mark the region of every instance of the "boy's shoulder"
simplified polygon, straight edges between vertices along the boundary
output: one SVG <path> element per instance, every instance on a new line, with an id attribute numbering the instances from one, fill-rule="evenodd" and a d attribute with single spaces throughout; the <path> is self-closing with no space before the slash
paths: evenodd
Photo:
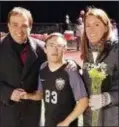
<path id="1" fill-rule="evenodd" d="M 40 67 L 40 71 L 41 70 L 45 69 L 48 65 L 48 61 L 46 61 L 42 63 Z"/>
<path id="2" fill-rule="evenodd" d="M 65 70 L 68 74 L 70 78 L 74 78 L 72 77 L 79 78 L 81 76 L 78 70 L 79 69 L 74 70 L 68 69 L 70 68 L 65 68 Z"/>

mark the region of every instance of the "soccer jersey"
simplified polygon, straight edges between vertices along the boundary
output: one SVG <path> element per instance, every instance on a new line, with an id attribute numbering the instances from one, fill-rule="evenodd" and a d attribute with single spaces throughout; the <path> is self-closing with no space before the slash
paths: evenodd
<path id="1" fill-rule="evenodd" d="M 76 101 L 86 96 L 87 96 L 87 94 L 83 83 L 78 73 L 78 72 L 66 69 L 66 65 L 65 64 L 57 70 L 53 72 L 50 71 L 48 65 L 47 65 L 40 70 L 40 80 L 42 84 L 39 83 L 39 90 L 43 90 L 44 95 L 45 109 L 45 126 L 51 127 L 55 127 L 58 123 L 63 121 L 73 110 L 76 104 Z M 70 126 L 76 127 L 77 125 L 77 120 L 76 120 L 70 124 L 72 125 Z"/>

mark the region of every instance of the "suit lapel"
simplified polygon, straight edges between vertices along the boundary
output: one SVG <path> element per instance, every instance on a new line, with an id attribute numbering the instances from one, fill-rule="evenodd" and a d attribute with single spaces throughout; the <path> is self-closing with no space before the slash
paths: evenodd
<path id="1" fill-rule="evenodd" d="M 4 43 L 5 47 L 4 51 L 5 51 L 6 56 L 6 60 L 7 58 L 9 62 L 10 61 L 8 64 L 10 63 L 12 67 L 13 65 L 13 68 L 15 64 L 16 65 L 18 70 L 20 71 L 18 72 L 22 72 L 21 76 L 21 80 L 28 74 L 29 70 L 29 69 L 36 60 L 37 60 L 38 56 L 36 52 L 37 48 L 37 43 L 36 43 L 30 38 L 28 38 L 28 44 L 29 42 L 28 51 L 28 55 L 26 61 L 24 65 L 24 68 L 22 65 L 20 60 L 15 51 L 14 51 L 11 42 L 12 44 L 11 40 L 12 42 L 10 35 L 8 34 L 3 43 Z"/>
<path id="2" fill-rule="evenodd" d="M 11 39 L 12 38 L 8 35 L 6 36 L 8 36 L 4 42 L 5 44 L 5 50 L 4 48 L 5 52 L 6 54 L 7 52 L 7 56 L 5 56 L 9 59 L 7 60 L 11 62 L 8 63 L 12 63 L 13 67 L 15 63 L 16 65 L 17 63 L 18 69 L 19 67 L 21 71 L 22 67 L 21 62 L 16 53 L 13 49 L 11 42 L 12 44 Z"/>

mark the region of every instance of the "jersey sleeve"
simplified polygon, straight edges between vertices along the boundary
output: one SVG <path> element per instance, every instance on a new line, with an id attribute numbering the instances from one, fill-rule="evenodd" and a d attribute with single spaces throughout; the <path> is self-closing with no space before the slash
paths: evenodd
<path id="1" fill-rule="evenodd" d="M 87 97 L 88 96 L 86 90 L 84 83 L 80 75 L 77 71 L 73 71 L 69 70 L 71 71 L 67 70 L 69 77 L 70 85 L 72 89 L 76 102 L 77 101 L 84 97 Z"/>

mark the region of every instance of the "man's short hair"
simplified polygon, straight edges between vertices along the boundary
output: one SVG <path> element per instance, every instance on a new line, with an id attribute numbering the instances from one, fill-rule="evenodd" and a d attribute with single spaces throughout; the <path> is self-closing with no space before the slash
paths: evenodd
<path id="1" fill-rule="evenodd" d="M 10 21 L 10 17 L 13 16 L 18 15 L 22 15 L 27 17 L 29 21 L 29 25 L 32 26 L 33 22 L 33 19 L 30 11 L 22 7 L 15 7 L 9 12 L 8 17 L 8 24 Z"/>

